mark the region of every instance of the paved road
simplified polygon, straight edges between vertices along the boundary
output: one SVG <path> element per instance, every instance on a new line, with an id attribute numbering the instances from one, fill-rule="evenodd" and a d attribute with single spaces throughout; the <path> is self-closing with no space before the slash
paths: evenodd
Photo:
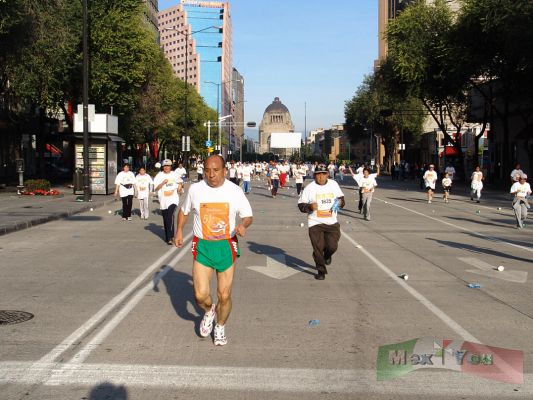
<path id="1" fill-rule="evenodd" d="M 254 224 L 243 241 L 234 290 L 234 309 L 227 326 L 228 345 L 220 349 L 196 334 L 201 316 L 192 299 L 190 251 L 171 248 L 161 240 L 161 218 L 155 214 L 147 221 L 122 222 L 114 213 L 116 204 L 0 237 L 1 272 L 0 309 L 29 311 L 36 317 L 21 324 L 0 326 L 0 399 L 208 399 L 293 399 L 346 398 L 379 399 L 533 398 L 532 283 L 527 275 L 533 263 L 533 227 L 516 231 L 508 201 L 499 195 L 477 204 L 456 193 L 449 205 L 439 199 L 428 205 L 412 183 L 382 181 L 374 199 L 371 222 L 365 222 L 357 212 L 353 187 L 344 186 L 348 202 L 340 218 L 343 234 L 326 281 L 316 282 L 307 229 L 300 226 L 306 217 L 297 210 L 295 188 L 283 189 L 277 199 L 271 199 L 262 183 L 255 183 L 250 198 L 254 211 Z M 467 340 L 524 351 L 525 384 L 506 384 L 445 370 L 421 370 L 391 381 L 376 381 L 376 357 L 379 346 L 427 336 Z M 481 289 L 468 289 L 470 282 L 481 283 Z M 500 264 L 506 268 L 502 274 L 492 269 Z M 409 275 L 408 282 L 398 278 L 402 272 Z M 308 326 L 313 319 L 321 321 L 315 326 Z"/>

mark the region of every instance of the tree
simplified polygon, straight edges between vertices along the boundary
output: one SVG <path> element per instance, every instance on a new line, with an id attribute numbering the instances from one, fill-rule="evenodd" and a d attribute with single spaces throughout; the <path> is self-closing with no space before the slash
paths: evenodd
<path id="1" fill-rule="evenodd" d="M 9 91 L 5 95 L 16 99 L 19 108 L 28 107 L 30 111 L 28 115 L 30 118 L 37 110 L 39 117 L 39 131 L 37 135 L 37 150 L 39 154 L 39 175 L 43 176 L 44 172 L 45 134 L 44 127 L 47 115 L 46 111 L 50 116 L 59 108 L 64 99 L 64 94 L 69 88 L 70 80 L 78 65 L 76 54 L 80 40 L 80 3 L 67 0 L 51 0 L 47 2 L 28 1 L 17 1 L 17 6 L 11 9 L 11 20 L 5 16 L 4 20 L 19 21 L 12 25 L 11 35 L 20 34 L 22 40 L 14 42 L 20 44 L 19 49 L 8 48 L 8 52 L 4 56 L 6 61 L 3 71 L 4 77 L 9 83 Z M 25 25 L 23 32 L 20 25 L 23 21 Z"/>
<path id="2" fill-rule="evenodd" d="M 461 14 L 458 19 L 454 37 L 457 44 L 457 54 L 462 55 L 462 68 L 467 71 L 469 82 L 477 95 L 483 98 L 490 113 L 502 121 L 503 131 L 502 168 L 504 172 L 511 169 L 509 141 L 510 129 L 509 119 L 513 115 L 521 115 L 526 125 L 533 114 L 533 33 L 533 2 L 526 0 L 464 0 Z"/>
<path id="3" fill-rule="evenodd" d="M 455 17 L 445 0 L 435 0 L 431 5 L 423 1 L 417 1 L 408 7 L 388 25 L 386 35 L 389 47 L 388 60 L 391 64 L 394 79 L 397 87 L 405 90 L 406 94 L 418 98 L 444 135 L 445 144 L 452 143 L 461 156 L 461 130 L 468 117 L 468 80 L 458 62 L 453 33 Z M 450 136 L 449 127 L 453 127 L 455 134 Z"/>
<path id="4" fill-rule="evenodd" d="M 380 140 L 385 146 L 387 164 L 388 168 L 394 163 L 402 134 L 404 134 L 404 143 L 408 139 L 409 144 L 415 144 L 422 130 L 424 115 L 420 102 L 411 96 L 407 96 L 396 88 L 394 82 L 390 76 L 390 67 L 389 63 L 383 63 L 375 73 L 366 77 L 352 99 L 345 103 L 345 116 L 348 136 L 353 144 L 368 139 L 370 134 L 379 134 Z"/>

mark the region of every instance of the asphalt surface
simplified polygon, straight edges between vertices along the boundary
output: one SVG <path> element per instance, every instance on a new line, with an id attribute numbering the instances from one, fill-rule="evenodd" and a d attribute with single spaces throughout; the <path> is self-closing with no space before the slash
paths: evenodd
<path id="1" fill-rule="evenodd" d="M 148 221 L 123 222 L 117 214 L 119 203 L 107 203 L 99 208 L 0 237 L 0 309 L 30 312 L 34 318 L 20 324 L 0 325 L 0 399 L 322 399 L 533 398 L 533 300 L 529 272 L 533 262 L 533 225 L 517 231 L 506 194 L 485 195 L 480 204 L 470 201 L 466 190 L 456 189 L 448 205 L 439 196 L 429 205 L 413 182 L 392 182 L 383 178 L 372 202 L 372 221 L 364 221 L 357 211 L 355 191 L 349 180 L 343 187 L 348 204 L 339 217 L 343 234 L 325 281 L 315 281 L 312 255 L 304 215 L 298 211 L 295 188 L 282 189 L 276 199 L 271 199 L 263 182 L 255 182 L 249 196 L 254 212 L 254 223 L 240 243 L 241 249 L 233 290 L 233 311 L 227 324 L 228 346 L 214 347 L 211 338 L 201 339 L 197 333 L 201 315 L 192 298 L 190 240 L 182 251 L 162 242 L 162 218 L 154 213 Z M 379 346 L 427 336 L 444 339 L 462 339 L 524 352 L 524 384 L 508 384 L 447 370 L 425 369 L 388 381 L 376 381 L 376 357 Z M 480 283 L 480 289 L 467 288 L 468 283 Z M 400 274 L 409 274 L 409 280 L 399 279 Z M 503 273 L 494 270 L 499 265 L 505 266 Z"/>

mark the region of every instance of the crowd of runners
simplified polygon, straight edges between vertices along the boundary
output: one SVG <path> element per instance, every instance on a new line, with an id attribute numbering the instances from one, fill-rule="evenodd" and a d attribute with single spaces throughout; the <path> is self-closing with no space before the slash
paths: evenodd
<path id="1" fill-rule="evenodd" d="M 358 203 L 358 209 L 366 221 L 371 221 L 371 204 L 373 195 L 378 185 L 376 172 L 362 164 L 358 166 L 280 161 L 260 162 L 225 162 L 221 156 L 213 155 L 195 165 L 197 176 L 196 182 L 189 182 L 187 170 L 180 164 L 172 171 L 173 162 L 167 159 L 155 165 L 157 172 L 153 178 L 141 166 L 136 176 L 125 163 L 122 170 L 117 176 L 115 195 L 123 200 L 122 220 L 132 221 L 132 206 L 134 196 L 139 200 L 140 219 L 149 219 L 150 193 L 156 193 L 163 222 L 165 242 L 180 247 L 184 246 L 183 231 L 189 215 L 193 216 L 193 233 L 192 248 L 193 260 L 192 275 L 196 303 L 205 311 L 199 330 L 200 336 L 207 337 L 213 332 L 214 345 L 225 345 L 227 341 L 225 325 L 232 309 L 231 292 L 236 261 L 240 254 L 238 236 L 244 237 L 253 220 L 253 211 L 247 196 L 252 190 L 252 181 L 257 181 L 254 187 L 267 191 L 274 200 L 279 191 L 287 189 L 293 180 L 298 196 L 297 206 L 300 212 L 307 214 L 308 230 L 316 270 L 315 279 L 324 281 L 341 235 L 337 214 L 345 205 L 345 196 L 340 185 L 347 179 L 354 179 L 355 199 Z M 522 229 L 527 216 L 531 191 L 526 175 L 518 164 L 510 175 L 511 183 L 512 207 L 516 218 L 517 228 Z M 457 171 L 450 165 L 440 175 L 431 163 L 421 176 L 427 195 L 427 202 L 432 203 L 439 178 L 445 204 L 449 203 L 451 189 Z M 484 178 L 482 171 L 477 166 L 470 176 L 471 201 L 480 201 Z M 215 272 L 217 279 L 217 303 L 215 304 L 210 292 L 210 281 Z M 185 195 L 184 199 L 180 203 L 180 195 Z M 185 192 L 185 184 L 190 185 Z"/>

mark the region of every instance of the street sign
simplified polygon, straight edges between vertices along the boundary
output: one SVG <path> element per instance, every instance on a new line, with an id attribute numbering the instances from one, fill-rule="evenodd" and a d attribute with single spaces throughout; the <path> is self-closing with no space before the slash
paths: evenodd
<path id="1" fill-rule="evenodd" d="M 214 150 L 214 148 L 212 147 L 208 147 L 208 153 L 212 153 Z"/>
<path id="2" fill-rule="evenodd" d="M 210 147 L 212 146 L 212 141 L 208 140 L 205 142 L 205 146 L 209 148 Z"/>

